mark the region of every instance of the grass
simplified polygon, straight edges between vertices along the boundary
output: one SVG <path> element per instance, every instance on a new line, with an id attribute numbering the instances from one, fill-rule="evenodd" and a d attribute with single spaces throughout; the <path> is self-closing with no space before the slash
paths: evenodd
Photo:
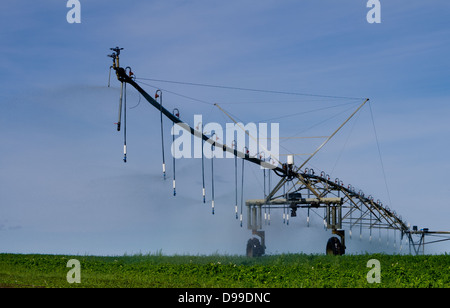
<path id="1" fill-rule="evenodd" d="M 14 254 L 0 254 L 0 287 L 44 287 L 69 288 L 74 287 L 97 288 L 252 288 L 351 287 L 363 288 L 368 287 L 378 287 L 427 288 L 431 287 L 446 288 L 450 287 L 450 255 L 415 256 L 403 255 L 354 255 L 336 256 L 293 254 L 272 255 L 253 259 L 241 256 L 210 255 L 206 256 L 166 256 L 158 253 L 149 255 L 99 256 L 30 255 Z M 366 276 L 371 269 L 366 266 L 369 259 L 376 259 L 380 261 L 381 271 L 381 283 L 368 284 Z M 68 284 L 66 276 L 70 269 L 66 263 L 72 258 L 80 261 L 80 269 L 81 283 Z"/>

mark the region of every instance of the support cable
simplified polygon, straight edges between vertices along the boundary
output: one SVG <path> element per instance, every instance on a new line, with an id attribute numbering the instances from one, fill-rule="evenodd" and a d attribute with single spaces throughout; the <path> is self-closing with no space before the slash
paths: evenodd
<path id="1" fill-rule="evenodd" d="M 297 172 L 304 166 L 330 141 L 340 130 L 362 107 L 369 101 L 368 97 L 343 123 L 338 127 L 338 129 L 333 132 L 333 134 L 328 137 L 316 150 L 301 166 L 297 168 Z"/>
<path id="2" fill-rule="evenodd" d="M 260 144 L 257 138 L 253 136 L 243 127 L 242 128 L 242 123 L 239 123 L 232 117 L 222 108 L 216 103 L 214 105 L 226 115 L 241 129 L 252 139 L 259 145 L 257 146 L 263 149 L 263 150 L 269 152 L 267 153 L 272 153 L 268 150 L 267 150 L 264 146 Z M 274 157 L 274 160 L 278 162 L 281 166 L 282 164 L 278 159 Z M 248 154 L 247 152 L 246 154 Z"/>
<path id="3" fill-rule="evenodd" d="M 388 186 L 387 181 L 384 165 L 382 158 L 379 142 L 375 124 L 372 109 L 370 101 L 369 103 L 369 108 L 371 116 L 372 123 L 376 140 L 379 157 L 383 175 L 386 189 L 389 201 L 389 204 L 392 205 L 392 203 Z"/>
<path id="4" fill-rule="evenodd" d="M 177 81 L 164 80 L 160 79 L 148 78 L 137 78 L 143 80 L 159 82 L 165 83 L 178 84 L 192 86 L 199 86 L 204 87 L 224 89 L 230 90 L 234 90 L 254 92 L 289 95 L 300 96 L 318 97 L 325 98 L 346 99 L 359 100 L 363 98 L 355 97 L 338 96 L 315 94 L 297 92 L 279 91 L 275 90 L 257 89 L 240 87 L 236 87 L 220 85 L 215 85 L 202 83 L 198 83 Z"/>

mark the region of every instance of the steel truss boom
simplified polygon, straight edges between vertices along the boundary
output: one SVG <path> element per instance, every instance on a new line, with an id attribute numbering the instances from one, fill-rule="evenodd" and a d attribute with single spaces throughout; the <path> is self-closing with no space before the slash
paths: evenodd
<path id="1" fill-rule="evenodd" d="M 285 174 L 286 172 L 285 168 L 279 167 L 265 161 L 257 157 L 253 157 L 236 149 L 224 144 L 222 144 L 205 135 L 200 131 L 193 128 L 169 111 L 159 103 L 136 83 L 131 76 L 129 76 L 124 68 L 117 66 L 118 60 L 115 60 L 112 67 L 116 72 L 117 77 L 120 82 L 129 84 L 135 88 L 149 103 L 174 123 L 179 125 L 194 136 L 202 139 L 210 144 L 222 149 L 223 151 L 231 153 L 235 156 L 268 169 L 271 169 L 281 174 Z"/>

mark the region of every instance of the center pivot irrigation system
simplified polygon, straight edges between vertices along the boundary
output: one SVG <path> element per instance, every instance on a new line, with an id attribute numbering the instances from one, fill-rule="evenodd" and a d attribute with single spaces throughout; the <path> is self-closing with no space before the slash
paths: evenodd
<path id="1" fill-rule="evenodd" d="M 310 168 L 302 169 L 316 153 L 320 151 L 370 99 L 366 99 L 358 107 L 306 160 L 301 166 L 295 166 L 293 156 L 288 154 L 286 163 L 275 165 L 267 161 L 260 155 L 251 156 L 247 150 L 238 151 L 234 145 L 221 144 L 214 138 L 206 136 L 202 128 L 193 128 L 181 120 L 178 109 L 169 112 L 162 104 L 162 94 L 161 90 L 156 91 L 155 99 L 140 87 L 130 67 L 122 68 L 119 63 L 119 56 L 123 48 L 116 47 L 110 49 L 114 52 L 108 56 L 113 59 L 113 65 L 109 68 L 114 70 L 121 85 L 117 131 L 124 130 L 124 162 L 127 162 L 126 133 L 126 84 L 131 85 L 154 107 L 161 113 L 161 134 L 163 143 L 163 115 L 169 119 L 174 125 L 178 124 L 194 136 L 202 140 L 202 144 L 206 142 L 245 161 L 258 165 L 274 173 L 281 178 L 277 185 L 262 199 L 247 200 L 245 204 L 247 211 L 247 226 L 254 237 L 248 240 L 246 253 L 251 257 L 264 255 L 266 247 L 264 224 L 269 219 L 271 210 L 283 209 L 283 219 L 297 216 L 297 211 L 301 209 L 307 211 L 307 222 L 309 227 L 310 211 L 322 217 L 326 229 L 330 230 L 333 235 L 326 244 L 326 254 L 339 255 L 344 254 L 346 249 L 345 232 L 345 227 L 351 237 L 353 229 L 368 229 L 371 240 L 373 230 L 392 230 L 400 232 L 402 240 L 405 236 L 409 243 L 409 252 L 417 254 L 424 253 L 424 245 L 449 240 L 450 231 L 431 231 L 427 228 L 419 229 L 415 225 L 411 229 L 396 212 L 383 205 L 379 200 L 375 201 L 371 195 L 366 196 L 361 190 L 357 191 L 352 185 L 344 186 L 343 182 L 338 179 L 332 180 L 329 175 L 323 172 L 319 176 Z M 203 195 L 203 202 L 205 202 L 205 187 L 203 157 L 202 153 Z M 166 170 L 163 144 L 162 148 L 163 160 L 163 174 L 166 179 Z M 425 242 L 425 236 L 434 236 L 440 239 Z M 289 192 L 283 191 L 287 182 L 293 183 Z M 174 165 L 173 184 L 173 191 L 176 196 L 175 171 Z M 214 189 L 212 189 L 212 210 L 214 215 Z M 236 218 L 238 218 L 236 196 Z M 124 125 L 122 127 L 122 109 Z M 242 211 L 240 217 L 242 227 Z M 237 187 L 237 175 L 235 178 Z"/>

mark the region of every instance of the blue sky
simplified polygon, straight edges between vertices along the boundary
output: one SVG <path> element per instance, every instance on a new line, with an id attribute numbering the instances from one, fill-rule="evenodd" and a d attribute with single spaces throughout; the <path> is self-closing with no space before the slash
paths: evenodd
<path id="1" fill-rule="evenodd" d="M 121 65 L 131 66 L 138 77 L 335 96 L 370 97 L 388 190 L 384 179 L 368 106 L 325 148 L 311 162 L 311 167 L 329 172 L 387 203 L 414 226 L 450 231 L 448 195 L 449 154 L 450 42 L 450 4 L 445 0 L 419 1 L 381 1 L 382 24 L 368 24 L 366 1 L 134 1 L 81 1 L 81 24 L 68 24 L 66 1 L 16 1 L 2 3 L 0 12 L 1 28 L 0 124 L 2 135 L 0 146 L 0 232 L 1 252 L 44 253 L 115 254 L 162 251 L 166 253 L 242 253 L 250 233 L 234 219 L 232 161 L 225 160 L 217 163 L 216 215 L 212 216 L 209 205 L 201 203 L 201 177 L 198 160 L 177 160 L 178 195 L 171 196 L 171 181 L 162 181 L 158 112 L 142 100 L 136 108 L 128 109 L 128 164 L 122 162 L 122 134 L 115 131 L 119 94 L 118 82 L 114 79 L 108 89 L 109 48 L 118 45 L 125 48 L 121 58 Z M 163 103 L 169 108 L 178 107 L 189 124 L 195 114 L 203 114 L 206 121 L 225 122 L 224 116 L 210 104 L 216 102 L 246 122 L 343 104 L 336 111 L 347 109 L 347 100 L 229 91 L 146 81 L 150 85 L 210 103 L 204 104 L 166 92 Z M 330 232 L 325 232 L 318 221 L 315 227 L 305 228 L 305 217 L 301 216 L 287 227 L 275 219 L 267 232 L 269 252 L 300 251 L 322 253 Z M 328 114 L 315 113 L 281 122 L 281 136 L 300 132 Z M 249 167 L 246 175 L 252 180 L 245 186 L 246 198 L 260 198 L 261 170 Z M 350 253 L 376 249 L 363 240 L 350 245 Z M 306 133 L 312 135 L 333 130 L 342 118 Z M 128 106 L 138 105 L 138 95 L 131 88 L 128 92 Z M 429 250 L 437 252 L 448 251 L 448 243 Z M 297 151 L 304 151 L 303 144 L 290 145 Z M 171 123 L 165 122 L 167 137 Z M 144 86 L 152 94 L 156 89 Z"/>

